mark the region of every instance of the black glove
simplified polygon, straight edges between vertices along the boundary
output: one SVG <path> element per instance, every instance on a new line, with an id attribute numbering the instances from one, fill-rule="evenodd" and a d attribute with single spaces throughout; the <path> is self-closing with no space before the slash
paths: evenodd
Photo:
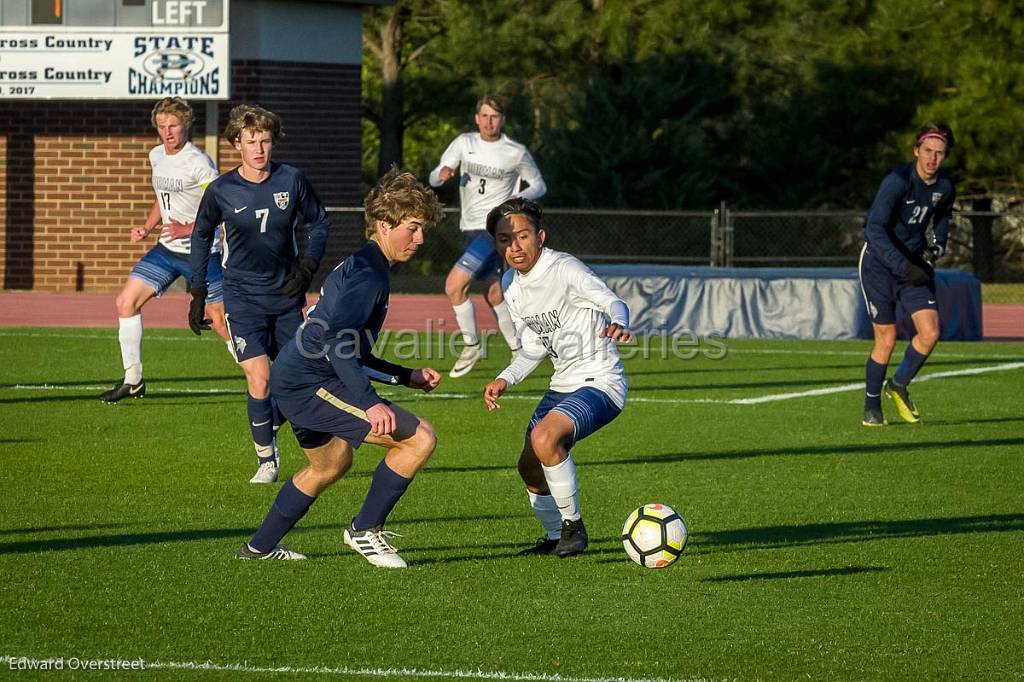
<path id="1" fill-rule="evenodd" d="M 933 245 L 926 247 L 922 254 L 925 261 L 930 264 L 934 264 L 937 260 L 943 256 L 945 250 L 940 244 L 934 244 Z"/>
<path id="2" fill-rule="evenodd" d="M 319 263 L 314 259 L 308 257 L 304 257 L 293 264 L 286 278 L 281 290 L 281 295 L 291 298 L 306 294 L 313 276 L 318 267 Z"/>
<path id="3" fill-rule="evenodd" d="M 934 272 L 931 268 L 926 265 L 923 267 L 909 260 L 903 269 L 902 276 L 911 284 L 917 286 L 922 286 L 926 284 L 932 279 Z"/>
<path id="4" fill-rule="evenodd" d="M 190 305 L 188 317 L 189 327 L 196 335 L 200 335 L 202 330 L 211 330 L 212 319 L 204 318 L 205 305 L 207 294 L 207 286 L 201 286 L 199 287 L 192 287 L 191 292 L 192 299 Z"/>

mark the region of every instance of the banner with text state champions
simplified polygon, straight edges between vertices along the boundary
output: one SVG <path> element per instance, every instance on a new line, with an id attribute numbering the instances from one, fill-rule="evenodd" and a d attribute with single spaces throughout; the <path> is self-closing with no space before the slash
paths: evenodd
<path id="1" fill-rule="evenodd" d="M 229 99 L 230 66 L 228 33 L 115 33 L 98 30 L 94 32 L 6 32 L 0 35 L 0 98 L 63 99 L 151 99 L 164 96 L 179 96 L 191 99 Z"/>

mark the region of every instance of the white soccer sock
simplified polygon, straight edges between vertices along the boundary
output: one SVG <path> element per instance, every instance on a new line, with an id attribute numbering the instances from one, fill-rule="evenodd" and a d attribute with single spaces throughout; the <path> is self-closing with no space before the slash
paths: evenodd
<path id="1" fill-rule="evenodd" d="M 548 539 L 558 539 L 560 536 L 561 520 L 561 516 L 554 498 L 549 494 L 540 495 L 528 490 L 527 491 L 531 507 L 544 528 Z"/>
<path id="2" fill-rule="evenodd" d="M 455 314 L 457 323 L 463 335 L 465 345 L 475 345 L 479 342 L 475 310 L 474 306 L 471 299 L 467 299 L 463 303 L 453 307 Z"/>
<path id="3" fill-rule="evenodd" d="M 119 341 L 121 350 L 123 367 L 125 371 L 124 384 L 138 384 L 142 377 L 142 350 L 141 345 L 143 333 L 143 327 L 141 314 L 137 314 L 131 317 L 119 317 Z"/>
<path id="4" fill-rule="evenodd" d="M 579 520 L 581 515 L 579 510 L 578 495 L 578 487 L 574 462 L 571 456 L 557 465 L 550 467 L 542 465 L 543 472 L 551 494 L 558 508 L 562 520 Z"/>
<path id="5" fill-rule="evenodd" d="M 516 335 L 515 328 L 511 315 L 505 302 L 504 301 L 492 307 L 493 308 L 499 328 L 510 349 L 518 349 L 520 345 L 520 341 Z"/>

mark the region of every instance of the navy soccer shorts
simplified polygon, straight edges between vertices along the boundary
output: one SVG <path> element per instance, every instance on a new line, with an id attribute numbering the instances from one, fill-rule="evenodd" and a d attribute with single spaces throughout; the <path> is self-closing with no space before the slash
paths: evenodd
<path id="1" fill-rule="evenodd" d="M 869 317 L 874 324 L 885 325 L 895 324 L 897 304 L 901 305 L 909 316 L 921 310 L 937 310 L 936 288 L 934 278 L 925 285 L 915 286 L 900 276 L 893 274 L 869 251 L 866 244 L 861 253 L 859 272 L 861 287 Z"/>
<path id="2" fill-rule="evenodd" d="M 189 256 L 171 251 L 164 246 L 158 243 L 139 260 L 130 272 L 130 276 L 141 281 L 156 291 L 156 296 L 160 297 L 179 276 L 188 281 L 191 275 Z M 208 290 L 207 303 L 219 303 L 223 301 L 223 274 L 219 254 L 211 255 L 207 272 L 207 284 Z"/>
<path id="3" fill-rule="evenodd" d="M 304 320 L 301 303 L 297 303 L 295 307 L 282 313 L 273 314 L 256 311 L 225 312 L 225 319 L 233 354 L 237 363 L 264 355 L 273 360 L 289 341 L 295 338 L 297 330 Z"/>
<path id="4" fill-rule="evenodd" d="M 574 436 L 570 446 L 592 434 L 612 421 L 621 413 L 621 409 L 601 390 L 586 386 L 571 393 L 565 393 L 549 390 L 545 393 L 533 414 L 526 431 L 527 439 L 535 427 L 549 412 L 554 411 L 561 413 L 570 419 L 574 426 Z"/>
<path id="5" fill-rule="evenodd" d="M 343 383 L 339 380 L 329 380 L 304 395 L 278 393 L 274 396 L 279 408 L 291 424 L 293 432 L 300 446 L 306 450 L 325 445 L 334 436 L 346 441 L 354 450 L 359 447 L 370 432 L 371 428 L 364 411 L 353 404 Z M 396 417 L 396 429 L 392 436 L 397 439 L 403 439 L 415 433 L 420 420 L 406 409 L 394 409 Z M 389 401 L 383 400 L 384 404 L 391 406 Z"/>
<path id="6" fill-rule="evenodd" d="M 467 273 L 475 280 L 484 281 L 501 276 L 500 261 L 493 239 L 486 231 L 477 230 L 464 232 L 467 244 L 464 252 L 454 266 Z"/>

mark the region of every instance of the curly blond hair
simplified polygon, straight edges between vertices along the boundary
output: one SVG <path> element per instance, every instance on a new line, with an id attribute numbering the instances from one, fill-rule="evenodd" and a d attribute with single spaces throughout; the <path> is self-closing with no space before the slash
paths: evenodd
<path id="1" fill-rule="evenodd" d="M 424 229 L 439 222 L 443 215 L 443 209 L 435 194 L 430 188 L 418 181 L 414 175 L 393 165 L 366 196 L 363 204 L 366 225 L 365 236 L 369 238 L 376 233 L 378 221 L 383 221 L 395 227 L 408 218 L 421 218 L 424 222 Z"/>
<path id="2" fill-rule="evenodd" d="M 284 133 L 281 119 L 278 115 L 257 105 L 242 104 L 235 107 L 230 111 L 228 123 L 224 132 L 225 139 L 232 144 L 237 143 L 243 131 L 248 130 L 253 133 L 266 131 L 271 133 L 274 144 L 284 137 Z"/>

